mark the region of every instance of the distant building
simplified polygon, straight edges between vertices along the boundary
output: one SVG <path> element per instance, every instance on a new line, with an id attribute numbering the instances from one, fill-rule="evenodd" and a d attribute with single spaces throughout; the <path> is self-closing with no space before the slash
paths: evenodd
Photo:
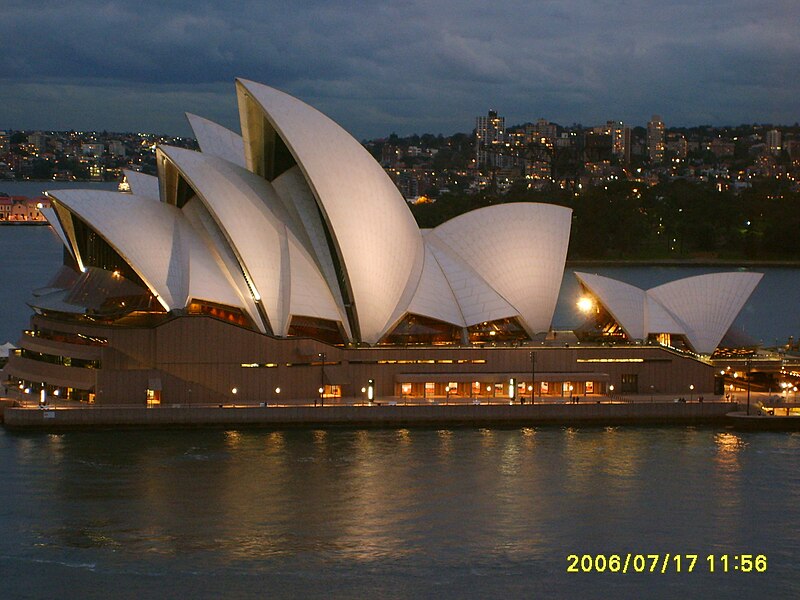
<path id="1" fill-rule="evenodd" d="M 546 120 L 541 118 L 534 124 L 528 124 L 525 129 L 526 143 L 537 143 L 552 148 L 555 143 L 557 135 L 557 125 Z"/>
<path id="2" fill-rule="evenodd" d="M 478 168 L 485 167 L 497 167 L 502 161 L 501 157 L 503 148 L 505 126 L 503 117 L 498 116 L 497 112 L 493 110 L 489 110 L 487 116 L 482 116 L 476 117 L 476 165 Z"/>
<path id="3" fill-rule="evenodd" d="M 32 145 L 38 152 L 44 151 L 46 149 L 48 140 L 48 136 L 40 132 L 36 132 L 28 135 L 27 138 L 28 144 Z"/>
<path id="4" fill-rule="evenodd" d="M 124 143 L 118 140 L 111 140 L 108 146 L 109 154 L 116 157 L 123 157 L 126 155 L 126 151 Z"/>
<path id="5" fill-rule="evenodd" d="M 81 153 L 85 156 L 102 156 L 105 150 L 105 145 L 101 143 L 81 143 Z"/>
<path id="6" fill-rule="evenodd" d="M 665 153 L 665 125 L 659 115 L 653 115 L 647 126 L 647 143 L 648 157 L 652 163 L 659 163 L 663 162 Z"/>
<path id="7" fill-rule="evenodd" d="M 631 129 L 621 121 L 608 121 L 607 126 L 610 132 L 612 141 L 612 155 L 624 164 L 630 163 L 631 147 Z"/>
<path id="8" fill-rule="evenodd" d="M 782 136 L 781 131 L 777 130 L 771 130 L 766 133 L 766 139 L 765 139 L 767 148 L 770 154 L 775 155 L 780 155 L 782 151 Z"/>
<path id="9" fill-rule="evenodd" d="M 584 162 L 591 163 L 611 160 L 613 150 L 611 133 L 604 127 L 597 127 L 593 129 L 585 131 L 584 135 L 583 158 Z"/>
<path id="10" fill-rule="evenodd" d="M 30 198 L 23 196 L 0 197 L 0 218 L 7 221 L 26 221 L 45 222 L 46 220 L 41 211 L 42 208 L 49 208 L 50 204 L 49 200 L 45 197 Z"/>
<path id="11" fill-rule="evenodd" d="M 707 148 L 718 158 L 733 156 L 735 151 L 735 143 L 732 141 L 719 138 L 715 138 L 708 144 Z"/>
<path id="12" fill-rule="evenodd" d="M 682 159 L 686 158 L 688 150 L 688 144 L 686 139 L 683 134 L 677 133 L 667 135 L 666 147 L 666 151 L 672 156 L 676 158 Z"/>

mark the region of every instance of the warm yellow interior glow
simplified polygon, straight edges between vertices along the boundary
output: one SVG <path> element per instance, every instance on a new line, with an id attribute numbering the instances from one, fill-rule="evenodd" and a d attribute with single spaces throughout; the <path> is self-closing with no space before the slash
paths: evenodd
<path id="1" fill-rule="evenodd" d="M 577 306 L 580 311 L 587 314 L 594 308 L 594 303 L 592 299 L 588 297 L 582 297 L 577 301 Z"/>

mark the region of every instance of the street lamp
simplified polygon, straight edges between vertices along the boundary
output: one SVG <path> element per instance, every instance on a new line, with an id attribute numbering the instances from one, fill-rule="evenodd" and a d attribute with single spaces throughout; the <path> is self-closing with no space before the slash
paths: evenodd
<path id="1" fill-rule="evenodd" d="M 751 381 L 751 362 L 749 357 L 746 362 L 747 370 L 747 407 L 746 414 L 750 416 L 750 403 Z"/>
<path id="2" fill-rule="evenodd" d="M 692 384 L 691 383 L 689 387 L 690 391 L 690 401 L 693 401 L 693 395 L 694 385 Z"/>
<path id="3" fill-rule="evenodd" d="M 531 371 L 532 375 L 531 380 L 531 404 L 535 404 L 535 374 L 536 356 L 536 352 L 530 351 L 531 367 Z"/>
<path id="4" fill-rule="evenodd" d="M 319 391 L 319 395 L 320 405 L 324 407 L 324 381 L 325 377 L 324 370 L 326 357 L 326 353 L 323 352 L 318 354 L 318 356 L 321 360 L 321 375 Z M 316 401 L 315 404 L 316 407 Z"/>

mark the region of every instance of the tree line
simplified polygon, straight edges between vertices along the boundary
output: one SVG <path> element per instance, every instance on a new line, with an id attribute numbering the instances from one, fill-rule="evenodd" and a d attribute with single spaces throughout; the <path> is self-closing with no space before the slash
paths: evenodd
<path id="1" fill-rule="evenodd" d="M 714 183 L 698 183 L 676 180 L 648 187 L 643 184 L 625 181 L 589 188 L 577 193 L 571 190 L 537 191 L 518 188 L 503 196 L 486 193 L 472 195 L 444 194 L 433 203 L 414 205 L 411 209 L 421 228 L 431 228 L 458 215 L 480 207 L 509 202 L 542 202 L 570 207 L 573 213 L 568 259 L 619 260 L 688 259 L 800 260 L 800 193 L 791 189 L 790 183 L 777 180 L 758 181 L 743 191 L 718 191 Z"/>

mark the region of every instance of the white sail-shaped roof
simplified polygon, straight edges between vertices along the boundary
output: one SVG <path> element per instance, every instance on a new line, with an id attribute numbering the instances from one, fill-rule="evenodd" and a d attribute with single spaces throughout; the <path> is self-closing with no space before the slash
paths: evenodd
<path id="1" fill-rule="evenodd" d="M 370 343 L 377 342 L 388 326 L 397 306 L 409 285 L 415 285 L 423 267 L 424 251 L 420 232 L 401 195 L 389 177 L 362 145 L 328 117 L 297 99 L 275 89 L 249 81 L 237 80 L 248 168 L 258 173 L 248 142 L 264 134 L 259 123 L 248 123 L 248 100 L 255 102 L 293 156 L 314 194 L 340 261 L 348 293 L 352 296 L 361 340 Z M 259 131 L 248 131 L 249 126 L 258 127 Z"/>
<path id="2" fill-rule="evenodd" d="M 159 200 L 159 182 L 157 177 L 141 173 L 136 171 L 125 169 L 123 173 L 131 189 L 131 193 L 137 196 L 154 200 Z"/>
<path id="3" fill-rule="evenodd" d="M 645 312 L 646 294 L 644 290 L 620 281 L 597 275 L 579 272 L 574 272 L 577 278 L 597 299 L 608 311 L 625 331 L 629 338 L 640 340 L 646 338 L 645 327 Z"/>
<path id="4" fill-rule="evenodd" d="M 550 205 L 523 203 L 494 206 L 462 215 L 422 235 L 395 184 L 361 144 L 325 115 L 283 92 L 250 81 L 236 80 L 242 136 L 197 115 L 187 115 L 202 152 L 164 146 L 157 149 L 158 178 L 126 170 L 132 193 L 57 191 L 53 210 L 47 215 L 82 269 L 80 220 L 96 230 L 131 266 L 167 309 L 182 309 L 194 300 L 230 306 L 245 312 L 260 331 L 287 336 L 295 316 L 297 330 L 315 327 L 310 318 L 340 323 L 344 341 L 377 343 L 409 313 L 464 327 L 515 317 L 531 335 L 549 328 L 562 277 L 570 226 L 570 209 Z M 662 322 L 670 312 L 662 309 Z"/>
<path id="5" fill-rule="evenodd" d="M 304 247 L 309 250 L 325 280 L 340 312 L 345 315 L 344 303 L 339 287 L 332 255 L 326 237 L 325 228 L 313 194 L 299 167 L 294 166 L 276 178 L 271 182 L 291 219 L 298 227 L 294 232 Z M 343 325 L 350 335 L 348 322 L 345 318 Z"/>
<path id="6" fill-rule="evenodd" d="M 709 354 L 714 351 L 763 276 L 759 273 L 741 272 L 707 274 L 678 280 L 648 290 L 648 295 L 654 298 L 685 326 L 685 334 L 697 353 Z"/>
<path id="7" fill-rule="evenodd" d="M 701 354 L 713 353 L 762 277 L 760 273 L 741 272 L 713 273 L 676 280 L 644 291 L 629 284 L 601 276 L 575 272 L 576 277 L 610 313 L 632 339 L 645 339 L 651 334 L 666 333 L 683 335 L 695 351 Z"/>
<path id="8" fill-rule="evenodd" d="M 218 124 L 197 115 L 186 113 L 187 118 L 202 152 L 207 155 L 219 157 L 235 164 L 245 168 L 244 144 L 241 136 Z"/>
<path id="9" fill-rule="evenodd" d="M 432 246 L 426 243 L 424 265 L 418 286 L 408 307 L 407 312 L 432 318 L 464 327 L 466 323 L 460 307 L 449 282 L 435 256 Z"/>
<path id="10" fill-rule="evenodd" d="M 345 321 L 346 317 L 338 308 L 326 283 L 318 271 L 310 254 L 292 231 L 296 229 L 271 184 L 262 178 L 223 159 L 180 148 L 161 147 L 160 151 L 175 165 L 204 203 L 222 231 L 244 274 L 249 281 L 256 300 L 264 303 L 271 329 L 285 336 L 292 314 L 313 316 L 338 321 Z"/>
<path id="11" fill-rule="evenodd" d="M 516 310 L 529 334 L 549 330 L 559 293 L 568 244 L 572 209 L 554 205 L 534 203 L 510 203 L 478 209 L 459 216 L 435 228 L 430 235 L 442 241 L 461 258 Z"/>
<path id="12" fill-rule="evenodd" d="M 57 214 L 55 209 L 51 207 L 41 207 L 40 211 L 61 240 L 70 253 L 74 256 L 74 250 L 71 243 L 60 222 L 58 219 Z"/>
<path id="13" fill-rule="evenodd" d="M 685 333 L 685 326 L 678 322 L 672 314 L 651 295 L 647 293 L 645 299 L 644 323 L 645 324 L 643 336 L 647 337 L 648 333 L 660 333 L 681 334 Z"/>
<path id="14" fill-rule="evenodd" d="M 479 323 L 517 316 L 519 311 L 509 303 L 455 252 L 431 231 L 425 237 L 426 244 L 439 264 L 455 297 L 466 326 L 474 325 Z"/>
<path id="15" fill-rule="evenodd" d="M 50 196 L 85 222 L 109 243 L 129 264 L 167 310 L 185 307 L 191 296 L 222 304 L 243 308 L 240 298 L 227 282 L 214 257 L 176 207 L 133 195 L 121 195 L 115 192 L 91 190 L 61 190 L 49 192 Z"/>

